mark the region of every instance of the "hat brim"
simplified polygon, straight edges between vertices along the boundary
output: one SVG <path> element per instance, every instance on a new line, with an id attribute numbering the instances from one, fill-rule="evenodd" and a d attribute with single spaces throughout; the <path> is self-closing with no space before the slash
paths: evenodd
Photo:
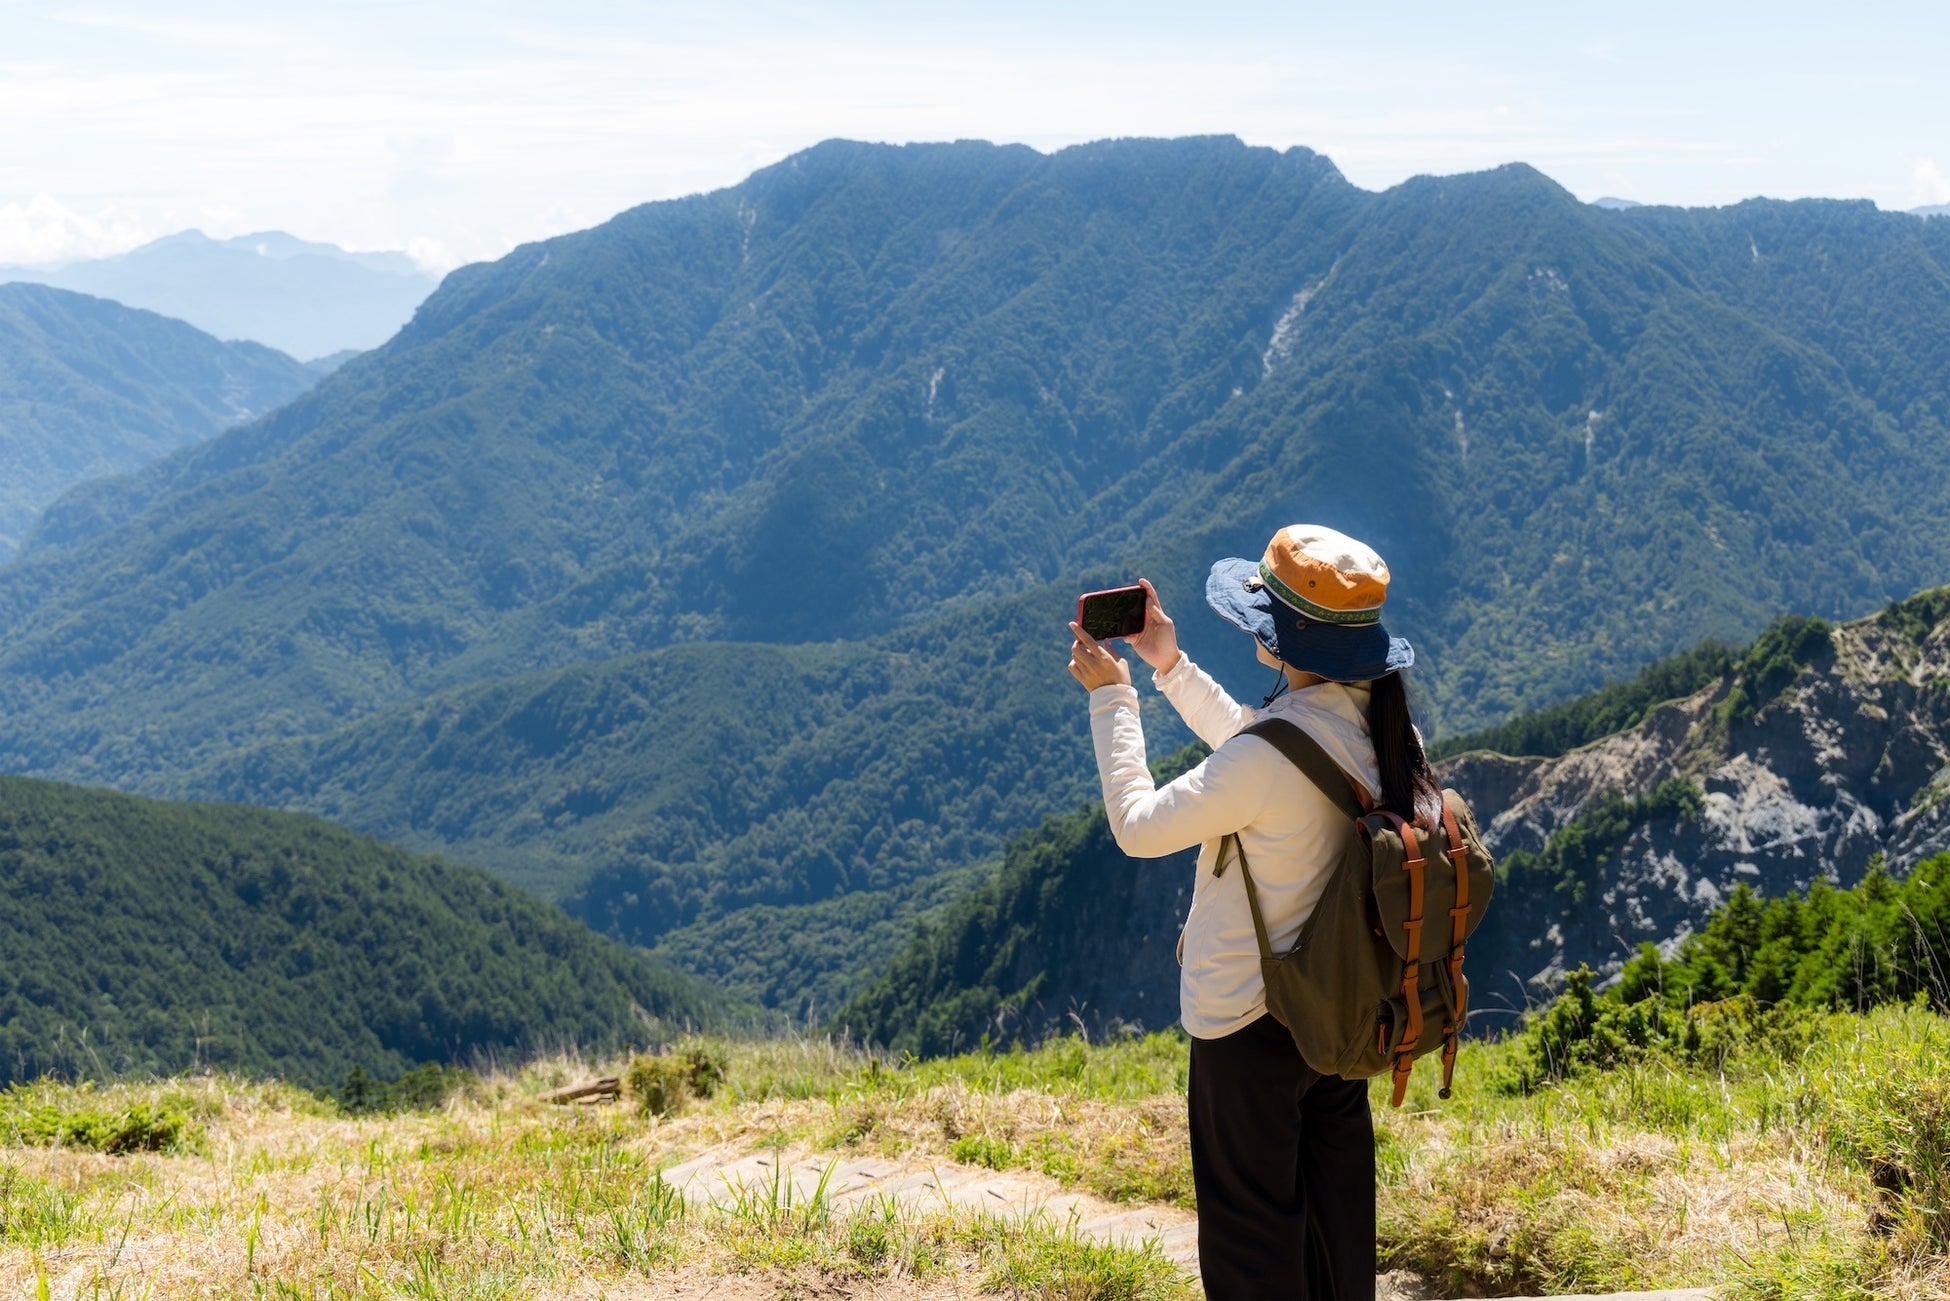
<path id="1" fill-rule="evenodd" d="M 1214 612 L 1250 634 L 1286 665 L 1336 681 L 1357 683 L 1413 666 L 1413 647 L 1404 639 L 1392 638 L 1379 622 L 1363 626 L 1343 626 L 1310 620 L 1283 604 L 1259 583 L 1259 565 L 1249 559 L 1229 558 L 1213 564 L 1206 586 L 1206 599 Z"/>

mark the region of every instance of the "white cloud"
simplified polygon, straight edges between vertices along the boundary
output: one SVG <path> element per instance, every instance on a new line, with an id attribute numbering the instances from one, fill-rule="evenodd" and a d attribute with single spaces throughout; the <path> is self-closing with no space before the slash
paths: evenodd
<path id="1" fill-rule="evenodd" d="M 43 266 L 120 253 L 162 235 L 172 228 L 110 206 L 91 215 L 75 211 L 44 192 L 26 201 L 0 205 L 0 264 Z"/>
<path id="2" fill-rule="evenodd" d="M 431 237 L 417 237 L 407 240 L 404 251 L 424 270 L 437 274 L 444 274 L 460 265 L 463 259 L 455 254 L 444 241 Z"/>
<path id="3" fill-rule="evenodd" d="M 1622 32 L 1538 3 L 1491 21 L 1475 8 L 1413 3 L 1415 24 L 1380 24 L 1344 7 L 1247 2 L 1253 21 L 1214 26 L 1157 0 L 995 1 L 981 7 L 892 6 L 884 0 L 556 1 L 540 9 L 521 0 L 321 0 L 305 6 L 245 5 L 239 0 L 89 0 L 64 7 L 0 3 L 9 17 L 0 47 L 0 205 L 0 259 L 88 256 L 197 223 L 214 234 L 276 228 L 358 249 L 405 248 L 436 269 L 597 220 L 638 203 L 724 185 L 828 135 L 887 141 L 980 137 L 1050 148 L 1106 136 L 1233 132 L 1255 144 L 1322 147 L 1356 184 L 1382 188 L 1408 176 L 1531 161 L 1578 194 L 1625 193 L 1679 203 L 1727 203 L 1752 194 L 1869 194 L 1887 205 L 1950 201 L 1950 181 L 1926 155 L 1950 126 L 1926 66 L 1950 22 L 1919 3 L 1908 24 L 1856 25 L 1815 38 L 1809 25 L 1781 24 L 1757 34 L 1708 7 L 1658 0 Z M 1642 51 L 1631 36 L 1668 26 L 1659 9 L 1683 16 L 1695 40 Z M 29 218 L 30 195 L 60 195 L 74 220 Z M 1718 55 L 1737 40 L 1760 41 L 1736 77 Z"/>
<path id="4" fill-rule="evenodd" d="M 1911 177 L 1916 201 L 1914 207 L 1950 203 L 1950 179 L 1934 160 L 1926 159 L 1917 159 L 1913 165 Z"/>

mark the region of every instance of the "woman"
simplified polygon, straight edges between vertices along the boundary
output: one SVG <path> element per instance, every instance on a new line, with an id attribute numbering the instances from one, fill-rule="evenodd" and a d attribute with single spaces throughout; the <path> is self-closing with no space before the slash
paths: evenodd
<path id="1" fill-rule="evenodd" d="M 1375 1279 L 1375 1163 L 1366 1082 L 1320 1076 L 1304 1064 L 1287 1030 L 1266 1013 L 1258 947 L 1240 872 L 1215 873 L 1219 841 L 1236 831 L 1252 869 L 1274 953 L 1290 950 L 1354 830 L 1351 822 L 1266 740 L 1236 734 L 1260 715 L 1283 718 L 1303 728 L 1378 805 L 1424 823 L 1440 811 L 1440 792 L 1409 717 L 1401 672 L 1414 661 L 1408 642 L 1390 637 L 1379 622 L 1390 573 L 1374 550 L 1329 528 L 1294 524 L 1274 536 L 1261 562 L 1225 559 L 1212 568 L 1205 595 L 1215 612 L 1254 636 L 1258 658 L 1282 676 L 1260 711 L 1239 704 L 1179 650 L 1174 627 L 1147 580 L 1146 630 L 1130 641 L 1167 700 L 1213 752 L 1202 764 L 1160 789 L 1151 778 L 1129 665 L 1072 623 L 1071 673 L 1089 690 L 1094 743 L 1111 830 L 1126 854 L 1153 858 L 1200 845 L 1195 893 L 1179 942 L 1181 1021 L 1192 1038 L 1188 1106 L 1202 1273 L 1208 1297 L 1373 1298 Z"/>

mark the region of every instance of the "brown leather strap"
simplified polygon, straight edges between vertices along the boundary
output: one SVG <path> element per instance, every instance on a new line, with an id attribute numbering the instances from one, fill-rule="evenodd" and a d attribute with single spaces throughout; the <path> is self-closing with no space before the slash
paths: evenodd
<path id="1" fill-rule="evenodd" d="M 1443 823 L 1448 844 L 1447 851 L 1457 874 L 1457 902 L 1465 906 L 1468 900 L 1467 883 L 1467 847 L 1462 835 L 1458 819 L 1446 798 L 1442 803 Z"/>
<path id="2" fill-rule="evenodd" d="M 1456 999 L 1455 1014 L 1460 1015 L 1467 1002 L 1467 980 L 1463 973 L 1463 965 L 1469 908 L 1469 878 L 1467 860 L 1467 846 L 1463 839 L 1457 817 L 1446 798 L 1443 802 L 1443 821 L 1448 844 L 1448 853 L 1455 870 L 1455 905 L 1449 910 L 1452 920 L 1452 939 L 1447 965 L 1452 991 Z M 1446 1058 L 1453 1058 L 1454 1047 L 1452 1038 L 1445 1048 Z"/>
<path id="3" fill-rule="evenodd" d="M 1442 1055 L 1442 1082 L 1439 1092 L 1439 1098 L 1446 1100 L 1451 1096 L 1457 1049 L 1456 1027 L 1452 1024 L 1445 1027 Z"/>
<path id="4" fill-rule="evenodd" d="M 1421 930 L 1423 923 L 1425 861 L 1418 836 L 1413 825 L 1396 813 L 1384 810 L 1375 815 L 1385 819 L 1395 828 L 1403 844 L 1404 852 L 1403 869 L 1410 874 L 1410 898 L 1408 914 L 1403 923 L 1406 936 L 1405 959 L 1412 964 L 1419 960 Z"/>
<path id="5" fill-rule="evenodd" d="M 1404 1037 L 1397 1052 L 1406 1055 L 1412 1054 L 1417 1046 L 1424 1027 L 1419 989 L 1421 963 L 1410 960 L 1404 964 L 1401 988 L 1407 1011 L 1407 1021 Z"/>
<path id="6" fill-rule="evenodd" d="M 1410 894 L 1408 914 L 1403 923 L 1406 938 L 1405 955 L 1401 987 L 1407 1015 L 1404 1037 L 1396 1052 L 1393 1073 L 1392 1106 L 1399 1107 L 1405 1094 L 1415 1052 L 1424 1028 L 1419 987 L 1421 971 L 1419 956 L 1425 897 L 1424 859 L 1420 841 L 1413 825 L 1399 815 L 1383 811 L 1381 815 L 1395 828 L 1403 843 L 1404 855 L 1403 868 L 1410 875 Z"/>

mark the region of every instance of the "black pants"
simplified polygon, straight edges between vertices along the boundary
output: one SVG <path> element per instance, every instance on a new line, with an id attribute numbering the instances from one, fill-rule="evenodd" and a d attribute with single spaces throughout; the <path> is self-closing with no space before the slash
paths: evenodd
<path id="1" fill-rule="evenodd" d="M 1285 1028 L 1269 1015 L 1224 1038 L 1191 1041 L 1188 1104 L 1200 1261 L 1206 1295 L 1214 1301 L 1269 1301 L 1283 1297 L 1311 1301 L 1372 1301 L 1375 1295 L 1375 1153 L 1367 1084 L 1319 1075 L 1304 1063 Z"/>

